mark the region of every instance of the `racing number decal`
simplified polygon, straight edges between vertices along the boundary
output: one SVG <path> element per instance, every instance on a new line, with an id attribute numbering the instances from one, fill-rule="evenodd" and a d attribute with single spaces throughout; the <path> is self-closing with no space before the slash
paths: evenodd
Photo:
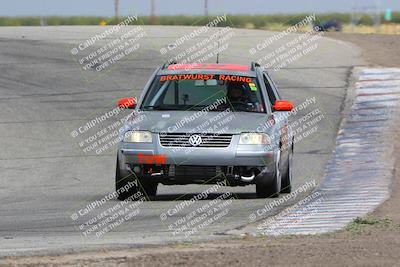
<path id="1" fill-rule="evenodd" d="M 166 155 L 161 155 L 163 154 L 157 155 L 153 155 L 137 154 L 139 164 L 166 164 Z"/>

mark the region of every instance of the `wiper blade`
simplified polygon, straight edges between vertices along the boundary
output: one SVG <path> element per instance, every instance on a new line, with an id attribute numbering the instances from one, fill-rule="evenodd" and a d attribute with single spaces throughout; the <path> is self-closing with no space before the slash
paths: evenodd
<path id="1" fill-rule="evenodd" d="M 197 110 L 202 109 L 208 107 L 210 107 L 210 105 L 195 105 L 197 106 L 193 106 L 188 109 L 189 110 Z M 211 111 L 217 111 L 221 109 L 226 109 L 226 107 L 224 106 L 220 106 L 222 105 L 218 106 L 212 109 L 208 109 Z"/>
<path id="2" fill-rule="evenodd" d="M 167 110 L 169 109 L 161 106 L 155 105 L 149 105 L 147 106 L 143 106 L 143 108 L 151 108 L 157 110 Z"/>
<path id="3" fill-rule="evenodd" d="M 231 112 L 240 112 L 255 113 L 264 113 L 266 112 L 260 111 L 247 110 L 243 109 L 232 109 Z"/>

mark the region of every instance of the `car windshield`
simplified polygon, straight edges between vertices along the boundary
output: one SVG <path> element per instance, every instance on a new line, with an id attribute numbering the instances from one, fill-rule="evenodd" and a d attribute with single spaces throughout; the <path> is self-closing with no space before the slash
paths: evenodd
<path id="1" fill-rule="evenodd" d="M 147 93 L 141 107 L 142 110 L 201 110 L 207 107 L 209 111 L 221 111 L 229 108 L 234 111 L 265 113 L 265 108 L 262 96 L 258 85 L 255 78 L 242 76 L 232 75 L 196 74 L 183 74 L 181 75 L 168 75 L 156 76 L 149 91 Z"/>

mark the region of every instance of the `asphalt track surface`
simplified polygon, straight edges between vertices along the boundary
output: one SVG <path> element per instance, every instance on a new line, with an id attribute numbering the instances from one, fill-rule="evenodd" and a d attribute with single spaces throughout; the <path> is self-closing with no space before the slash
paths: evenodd
<path id="1" fill-rule="evenodd" d="M 92 70 L 83 71 L 71 53 L 72 48 L 96 34 L 104 31 L 105 27 L 0 27 L 0 244 L 0 255 L 39 253 L 119 246 L 151 244 L 160 244 L 168 242 L 201 240 L 223 237 L 227 231 L 248 224 L 250 214 L 273 200 L 255 198 L 255 186 L 239 187 L 224 187 L 204 200 L 196 202 L 177 216 L 162 222 L 159 215 L 210 187 L 205 185 L 159 186 L 158 196 L 154 201 L 141 203 L 138 215 L 98 238 L 93 234 L 84 237 L 77 222 L 71 219 L 71 215 L 114 190 L 115 150 L 110 149 L 98 155 L 93 151 L 86 153 L 78 146 L 79 139 L 71 137 L 71 131 L 86 123 L 90 117 L 113 109 L 117 98 L 128 96 L 138 96 L 151 73 L 171 55 L 161 55 L 160 50 L 184 34 L 193 31 L 193 27 L 155 27 L 144 27 L 146 35 L 140 42 L 139 49 L 116 63 L 107 71 L 96 72 Z M 296 144 L 294 162 L 294 190 L 313 180 L 320 182 L 325 165 L 331 154 L 342 114 L 353 67 L 364 63 L 357 48 L 350 44 L 326 38 L 316 40 L 319 48 L 278 71 L 270 72 L 284 98 L 299 104 L 312 97 L 316 97 L 316 106 L 325 114 L 316 132 Z M 222 218 L 187 238 L 183 235 L 174 236 L 168 228 L 169 224 L 211 201 L 229 190 L 237 197 L 229 206 L 229 212 Z M 234 30 L 235 35 L 229 42 L 229 48 L 220 56 L 220 63 L 247 63 L 267 54 L 268 49 L 251 56 L 248 50 L 274 33 L 254 30 Z M 177 49 L 181 51 L 217 31 L 214 29 L 187 42 Z M 294 39 L 297 35 L 290 35 L 271 44 L 270 51 Z M 277 212 L 291 202 L 287 202 L 255 219 L 261 220 Z M 97 214 L 117 204 L 115 199 L 97 208 Z M 109 40 L 100 41 L 93 47 L 99 47 Z M 298 112 L 297 117 L 305 115 L 308 111 Z M 129 31 L 129 26 L 121 31 Z"/>

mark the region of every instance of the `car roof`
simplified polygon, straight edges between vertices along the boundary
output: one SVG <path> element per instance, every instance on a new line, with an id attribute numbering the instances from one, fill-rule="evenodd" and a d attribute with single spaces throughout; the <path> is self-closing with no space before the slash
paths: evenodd
<path id="1" fill-rule="evenodd" d="M 242 76 L 256 77 L 255 69 L 250 66 L 237 64 L 229 64 L 207 63 L 194 63 L 184 64 L 176 63 L 174 64 L 164 65 L 157 74 L 160 75 L 183 74 L 205 73 L 206 74 L 210 73 L 215 74 L 237 75 Z"/>

